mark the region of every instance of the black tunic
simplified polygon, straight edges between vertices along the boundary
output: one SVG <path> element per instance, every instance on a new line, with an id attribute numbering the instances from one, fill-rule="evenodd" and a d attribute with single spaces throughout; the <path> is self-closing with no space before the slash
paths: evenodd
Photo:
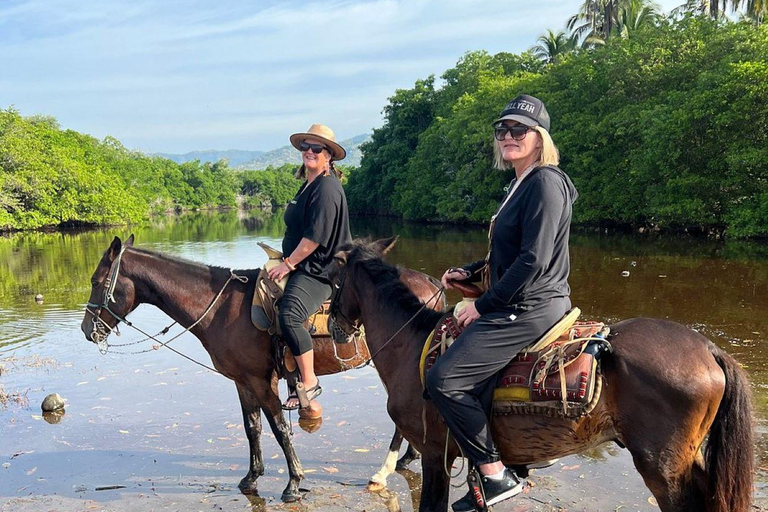
<path id="1" fill-rule="evenodd" d="M 482 314 L 512 306 L 533 306 L 548 299 L 569 296 L 570 290 L 567 280 L 570 269 L 568 247 L 572 205 L 578 195 L 569 177 L 557 167 L 544 166 L 535 168 L 522 182 L 508 203 L 498 212 L 491 242 L 490 271 L 490 288 L 475 303 L 477 311 Z M 463 267 L 474 273 L 485 264 L 484 259 Z"/>
<path id="2" fill-rule="evenodd" d="M 287 206 L 284 216 L 286 231 L 282 245 L 283 254 L 287 257 L 297 248 L 303 237 L 319 244 L 316 250 L 295 266 L 301 270 L 328 283 L 327 267 L 340 246 L 351 241 L 348 212 L 346 198 L 341 183 L 332 172 L 327 175 L 320 175 L 309 184 L 305 182 Z"/>

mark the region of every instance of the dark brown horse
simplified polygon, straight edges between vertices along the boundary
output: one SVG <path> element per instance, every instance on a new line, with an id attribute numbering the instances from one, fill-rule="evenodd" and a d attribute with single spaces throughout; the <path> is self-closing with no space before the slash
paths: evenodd
<path id="1" fill-rule="evenodd" d="M 270 336 L 252 326 L 250 312 L 258 270 L 231 270 L 187 261 L 133 247 L 133 234 L 123 243 L 116 237 L 101 259 L 91 279 L 92 290 L 81 328 L 89 341 L 104 343 L 113 328 L 142 303 L 154 305 L 197 337 L 208 352 L 216 370 L 235 382 L 243 414 L 245 431 L 250 449 L 249 471 L 238 485 L 244 493 L 257 493 L 257 478 L 265 472 L 260 444 L 262 411 L 266 417 L 272 432 L 284 453 L 288 464 L 289 482 L 282 495 L 284 502 L 300 499 L 299 484 L 304 474 L 291 440 L 290 426 L 284 417 L 278 392 L 278 375 Z M 326 338 L 315 341 L 315 370 L 318 375 L 332 374 L 364 363 L 369 356 L 365 343 L 359 342 L 357 354 L 342 362 L 337 356 L 333 340 Z M 414 271 L 402 272 L 404 285 L 435 307 L 443 309 L 436 296 L 439 285 L 425 275 Z"/>
<path id="2" fill-rule="evenodd" d="M 504 463 L 510 466 L 526 465 L 583 451 L 610 440 L 630 450 L 636 468 L 664 512 L 747 512 L 750 507 L 754 466 L 752 440 L 752 409 L 749 386 L 743 371 L 733 359 L 705 337 L 681 325 L 665 320 L 636 318 L 611 326 L 612 353 L 602 356 L 603 392 L 593 412 L 573 420 L 531 415 L 494 416 L 491 426 Z M 393 243 L 391 239 L 368 244 L 354 243 L 338 254 L 331 274 L 339 287 L 332 310 L 338 311 L 337 324 L 349 332 L 349 321 L 364 323 L 375 366 L 389 393 L 387 409 L 402 435 L 422 453 L 423 481 L 420 511 L 446 511 L 449 497 L 449 479 L 443 466 L 447 432 L 433 405 L 423 399 L 418 367 L 423 342 L 441 315 L 419 308 L 419 300 L 398 280 L 398 272 L 380 258 L 383 251 Z M 458 447 L 451 441 L 447 453 L 448 468 L 458 454 Z M 410 325 L 395 336 L 397 329 L 411 319 Z"/>

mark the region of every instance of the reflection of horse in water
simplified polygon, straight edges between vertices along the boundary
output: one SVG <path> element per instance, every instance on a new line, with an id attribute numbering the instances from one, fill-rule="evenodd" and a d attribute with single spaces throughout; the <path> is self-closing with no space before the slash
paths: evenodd
<path id="1" fill-rule="evenodd" d="M 504 463 L 511 466 L 552 459 L 584 451 L 606 441 L 614 441 L 629 450 L 639 473 L 664 512 L 747 512 L 750 507 L 754 464 L 752 446 L 750 387 L 743 371 L 730 356 L 698 333 L 670 321 L 640 318 L 627 320 L 611 326 L 610 342 L 614 351 L 602 357 L 603 391 L 593 411 L 579 418 L 553 418 L 530 414 L 494 416 L 491 426 Z M 340 288 L 331 308 L 338 326 L 350 333 L 356 322 L 363 322 L 377 371 L 388 390 L 388 411 L 402 435 L 422 453 L 423 482 L 420 511 L 446 511 L 449 497 L 449 479 L 445 470 L 458 455 L 458 447 L 451 441 L 446 452 L 446 430 L 433 405 L 423 399 L 419 371 L 419 361 L 423 343 L 441 315 L 432 311 L 420 310 L 420 302 L 398 279 L 398 271 L 381 260 L 381 254 L 393 243 L 391 239 L 370 244 L 356 243 L 337 255 L 332 277 Z M 396 335 L 397 330 L 410 319 L 409 326 Z"/>
<path id="2" fill-rule="evenodd" d="M 244 420 L 245 433 L 250 447 L 249 471 L 238 486 L 245 493 L 257 493 L 257 477 L 265 473 L 260 443 L 262 430 L 261 415 L 263 410 L 271 429 L 286 458 L 289 474 L 289 482 L 282 495 L 284 502 L 300 499 L 299 482 L 305 476 L 292 444 L 290 426 L 284 417 L 278 392 L 278 376 L 270 335 L 252 326 L 250 312 L 257 270 L 236 271 L 194 263 L 135 248 L 132 235 L 124 244 L 116 237 L 101 259 L 93 275 L 89 309 L 85 313 L 81 328 L 89 340 L 104 342 L 112 329 L 141 303 L 153 304 L 197 337 L 208 352 L 217 371 L 235 382 Z M 348 368 L 337 358 L 332 339 L 315 339 L 315 367 L 318 375 L 332 374 Z M 435 296 L 438 287 L 423 274 L 407 270 L 402 276 L 403 282 L 426 302 Z M 357 356 L 348 360 L 349 365 L 362 364 L 369 356 L 365 343 L 359 342 Z M 247 277 L 247 282 L 243 282 L 235 276 Z"/>

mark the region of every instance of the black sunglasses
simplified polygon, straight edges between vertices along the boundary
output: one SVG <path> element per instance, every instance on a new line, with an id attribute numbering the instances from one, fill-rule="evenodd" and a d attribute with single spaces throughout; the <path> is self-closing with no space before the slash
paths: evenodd
<path id="1" fill-rule="evenodd" d="M 510 134 L 513 140 L 519 141 L 525 138 L 526 134 L 533 128 L 519 124 L 510 126 L 503 124 L 494 125 L 494 135 L 497 141 L 503 141 L 508 133 Z"/>
<path id="2" fill-rule="evenodd" d="M 313 144 L 303 141 L 299 145 L 299 151 L 305 151 L 310 150 L 316 154 L 320 154 L 324 149 L 331 153 L 331 152 L 325 145 L 319 144 Z"/>

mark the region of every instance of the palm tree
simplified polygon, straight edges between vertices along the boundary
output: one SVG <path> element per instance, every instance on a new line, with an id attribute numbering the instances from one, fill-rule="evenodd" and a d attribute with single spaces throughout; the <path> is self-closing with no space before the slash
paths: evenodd
<path id="1" fill-rule="evenodd" d="M 631 33 L 643 27 L 651 25 L 656 22 L 660 15 L 658 6 L 653 3 L 647 3 L 640 0 L 634 0 L 625 3 L 620 9 L 617 17 L 616 32 L 624 39 L 629 38 Z"/>
<path id="2" fill-rule="evenodd" d="M 575 38 L 567 36 L 565 32 L 561 31 L 556 33 L 551 30 L 547 30 L 547 33 L 539 37 L 536 45 L 530 48 L 530 50 L 534 56 L 548 63 L 556 61 L 560 56 L 573 51 L 576 46 Z"/>
<path id="3" fill-rule="evenodd" d="M 740 8 L 743 3 L 746 18 L 752 20 L 756 25 L 760 25 L 768 13 L 768 0 L 732 0 L 732 7 L 734 11 Z"/>
<path id="4" fill-rule="evenodd" d="M 768 0 L 686 0 L 686 2 L 671 12 L 677 14 L 683 12 L 706 13 L 715 20 L 724 16 L 727 8 L 729 4 L 733 13 L 743 8 L 743 15 L 759 25 L 768 13 Z"/>
<path id="5" fill-rule="evenodd" d="M 568 20 L 567 27 L 575 36 L 583 41 L 582 45 L 589 46 L 603 44 L 611 37 L 617 34 L 626 36 L 634 29 L 645 24 L 654 22 L 658 15 L 659 7 L 654 2 L 647 0 L 585 0 L 578 12 Z"/>

